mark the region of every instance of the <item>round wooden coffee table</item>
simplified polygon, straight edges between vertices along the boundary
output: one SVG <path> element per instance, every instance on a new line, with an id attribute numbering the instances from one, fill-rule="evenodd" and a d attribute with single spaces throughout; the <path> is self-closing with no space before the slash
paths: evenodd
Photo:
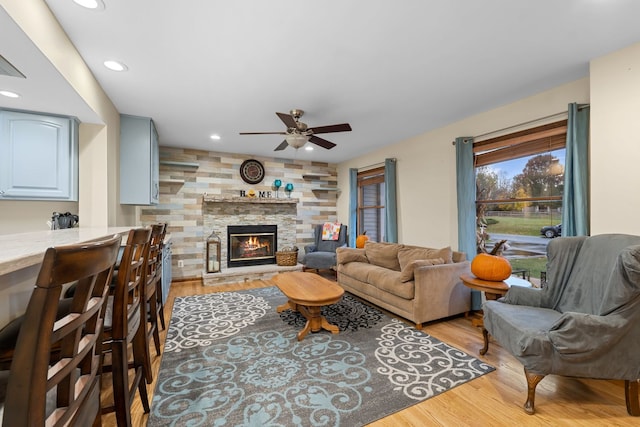
<path id="1" fill-rule="evenodd" d="M 325 329 L 336 335 L 340 328 L 329 323 L 321 313 L 321 308 L 338 302 L 344 293 L 344 289 L 337 284 L 315 273 L 299 272 L 288 272 L 276 275 L 272 279 L 280 290 L 288 298 L 288 302 L 276 308 L 278 313 L 288 309 L 300 312 L 307 320 L 305 327 L 298 333 L 297 338 L 299 342 L 310 332 L 316 332 Z"/>

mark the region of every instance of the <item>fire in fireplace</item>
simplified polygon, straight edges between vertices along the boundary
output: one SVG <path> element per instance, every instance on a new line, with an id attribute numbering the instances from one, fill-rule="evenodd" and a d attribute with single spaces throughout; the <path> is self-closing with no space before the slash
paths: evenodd
<path id="1" fill-rule="evenodd" d="M 277 225 L 236 225 L 227 227 L 227 255 L 228 259 L 227 264 L 229 268 L 233 267 L 257 265 L 272 264 L 276 263 L 275 253 L 277 252 Z"/>

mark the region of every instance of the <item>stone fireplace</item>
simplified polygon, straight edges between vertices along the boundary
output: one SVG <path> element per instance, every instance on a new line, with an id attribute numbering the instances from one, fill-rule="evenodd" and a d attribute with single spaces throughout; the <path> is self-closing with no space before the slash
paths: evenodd
<path id="1" fill-rule="evenodd" d="M 208 235 L 213 231 L 221 238 L 221 260 L 228 260 L 242 258 L 230 252 L 232 243 L 227 237 L 227 227 L 267 225 L 276 226 L 275 243 L 272 247 L 273 257 L 269 262 L 275 265 L 275 252 L 280 248 L 297 246 L 297 205 L 300 200 L 293 198 L 281 198 L 239 197 L 216 195 L 204 195 L 203 200 L 203 217 L 204 233 Z M 228 264 L 223 262 L 221 274 L 228 275 L 235 270 L 242 270 L 247 264 L 241 265 L 232 263 Z M 203 260 L 206 254 L 202 253 Z"/>
<path id="2" fill-rule="evenodd" d="M 275 254 L 277 250 L 277 244 L 278 238 L 277 229 L 277 225 L 232 225 L 227 227 L 227 264 L 228 268 L 235 267 L 272 264 L 276 263 Z"/>

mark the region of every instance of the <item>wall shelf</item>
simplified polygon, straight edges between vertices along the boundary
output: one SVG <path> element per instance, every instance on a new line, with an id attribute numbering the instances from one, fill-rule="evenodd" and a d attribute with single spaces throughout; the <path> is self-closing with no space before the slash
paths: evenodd
<path id="1" fill-rule="evenodd" d="M 206 192 L 203 196 L 203 203 L 241 203 L 264 204 L 297 204 L 300 200 L 296 198 L 276 198 L 244 197 L 221 196 L 219 195 L 207 195 Z"/>
<path id="2" fill-rule="evenodd" d="M 180 183 L 182 184 L 186 181 L 183 179 L 162 179 L 161 177 L 160 182 L 163 183 Z"/>
<path id="3" fill-rule="evenodd" d="M 312 188 L 311 191 L 328 192 L 338 192 L 341 190 L 337 188 Z"/>
<path id="4" fill-rule="evenodd" d="M 161 165 L 172 166 L 190 168 L 197 168 L 199 167 L 199 163 L 194 162 L 190 162 L 174 161 L 161 160 L 160 163 Z"/>
<path id="5" fill-rule="evenodd" d="M 326 173 L 308 173 L 302 175 L 303 179 L 309 179 L 309 180 L 326 178 L 331 177 L 331 175 Z"/>
<path id="6" fill-rule="evenodd" d="M 321 181 L 314 184 L 318 185 L 331 185 L 334 183 L 330 182 L 337 178 L 332 178 L 332 175 L 327 173 L 317 172 L 319 173 L 306 173 L 302 175 L 303 179 L 311 181 Z M 340 190 L 335 187 L 316 187 L 314 188 L 310 188 L 311 191 L 316 192 L 339 192 Z"/>

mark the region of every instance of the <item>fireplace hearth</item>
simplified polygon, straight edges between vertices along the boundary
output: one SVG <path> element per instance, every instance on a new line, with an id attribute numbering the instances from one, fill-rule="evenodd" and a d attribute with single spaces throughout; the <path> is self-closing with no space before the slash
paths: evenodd
<path id="1" fill-rule="evenodd" d="M 272 264 L 276 263 L 275 253 L 277 252 L 277 225 L 229 225 L 227 228 L 227 266 L 230 268 L 235 267 L 259 265 Z"/>

